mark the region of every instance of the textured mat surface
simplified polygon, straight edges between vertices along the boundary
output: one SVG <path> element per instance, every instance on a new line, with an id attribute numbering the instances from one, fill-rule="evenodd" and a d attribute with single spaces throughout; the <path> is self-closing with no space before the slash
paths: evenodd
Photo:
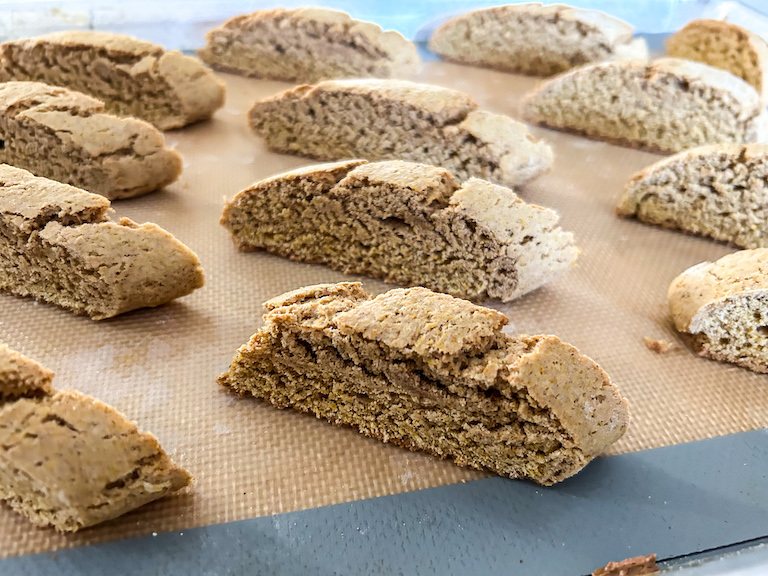
<path id="1" fill-rule="evenodd" d="M 369 292 L 380 293 L 389 285 L 261 253 L 238 253 L 218 221 L 225 199 L 258 179 L 312 162 L 269 153 L 247 127 L 245 113 L 254 100 L 289 87 L 285 84 L 224 76 L 228 84 L 227 103 L 211 122 L 166 134 L 185 159 L 182 179 L 164 192 L 114 203 L 115 215 L 159 223 L 197 252 L 206 271 L 207 285 L 195 294 L 160 309 L 137 311 L 100 324 L 45 305 L 0 294 L 0 340 L 56 371 L 55 386 L 76 388 L 111 404 L 158 436 L 165 448 L 197 477 L 197 485 L 186 494 L 155 503 L 105 525 L 69 537 L 35 528 L 5 507 L 0 507 L 0 556 L 10 556 L 286 512 L 482 478 L 483 474 L 367 439 L 350 430 L 337 428 L 312 418 L 231 396 L 216 387 L 215 376 L 226 369 L 236 349 L 261 326 L 261 302 L 302 285 L 360 278 Z M 518 192 L 527 200 L 559 210 L 564 228 L 574 231 L 582 253 L 577 266 L 559 280 L 508 305 L 488 302 L 511 317 L 512 332 L 556 334 L 596 360 L 608 371 L 632 404 L 632 423 L 626 436 L 610 450 L 613 455 L 768 426 L 768 376 L 698 358 L 675 336 L 667 310 L 666 289 L 673 277 L 697 262 L 716 259 L 732 250 L 725 245 L 616 218 L 613 209 L 628 176 L 661 157 L 537 128 L 553 146 L 557 155 L 553 171 Z M 516 116 L 520 96 L 535 85 L 533 79 L 435 62 L 426 63 L 421 79 L 466 91 L 487 109 Z M 674 348 L 663 356 L 647 350 L 642 340 L 645 336 L 673 341 Z"/>

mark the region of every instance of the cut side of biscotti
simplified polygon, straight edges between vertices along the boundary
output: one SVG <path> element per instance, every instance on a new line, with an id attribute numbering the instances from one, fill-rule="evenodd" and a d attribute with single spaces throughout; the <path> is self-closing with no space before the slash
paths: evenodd
<path id="1" fill-rule="evenodd" d="M 109 201 L 104 198 L 52 180 L 36 177 L 24 170 L 0 164 L 0 291 L 52 303 L 79 314 L 86 314 L 95 320 L 106 319 L 138 308 L 158 306 L 189 293 L 203 285 L 203 271 L 195 254 L 165 230 L 151 223 L 139 225 L 125 218 L 117 223 L 108 219 Z"/>
<path id="2" fill-rule="evenodd" d="M 702 62 L 728 71 L 741 78 L 754 87 L 761 96 L 765 99 L 768 88 L 765 77 L 768 70 L 768 43 L 760 36 L 735 24 L 717 20 L 700 19 L 690 22 L 682 29 L 666 40 L 666 49 L 670 56 Z"/>
<path id="3" fill-rule="evenodd" d="M 8 82 L 0 84 L 0 162 L 23 168 L 37 175 L 68 183 L 112 199 L 132 197 L 160 189 L 177 179 L 181 171 L 181 158 L 176 152 L 165 147 L 163 135 L 152 125 L 134 118 L 123 118 L 103 113 L 104 103 L 79 92 L 35 82 Z"/>
<path id="4" fill-rule="evenodd" d="M 103 101 L 109 113 L 140 117 L 163 130 L 181 127 L 210 117 L 224 102 L 224 84 L 198 60 L 175 51 L 166 51 L 160 46 L 125 35 L 93 31 L 65 31 L 0 44 L 0 81 L 36 81 L 80 91 Z"/>
<path id="5" fill-rule="evenodd" d="M 445 167 L 461 180 L 476 177 L 509 186 L 519 185 L 545 172 L 551 167 L 553 156 L 550 146 L 533 138 L 525 125 L 505 116 L 477 110 L 477 104 L 464 93 L 436 86 L 397 80 L 331 80 L 311 86 L 300 86 L 255 103 L 249 114 L 250 124 L 255 132 L 264 138 L 268 147 L 275 151 L 301 155 L 322 160 L 361 158 L 369 160 L 403 160 Z"/>
<path id="6" fill-rule="evenodd" d="M 558 225 L 559 216 L 552 210 L 525 203 L 511 190 L 472 177 L 459 187 L 447 169 L 399 161 L 368 163 L 362 160 L 312 166 L 266 179 L 239 193 L 225 208 L 221 223 L 231 232 L 236 245 L 243 250 L 263 249 L 295 260 L 322 263 L 345 272 L 365 274 L 399 284 L 418 285 L 478 301 L 487 297 L 508 301 L 529 292 L 569 269 L 579 255 L 571 233 L 565 232 Z"/>
<path id="7" fill-rule="evenodd" d="M 588 137 L 660 153 L 673 153 L 697 146 L 727 142 L 748 143 L 760 141 L 765 134 L 766 117 L 757 91 L 741 79 L 725 71 L 697 62 L 673 58 L 664 58 L 647 63 L 639 61 L 618 61 L 583 66 L 555 77 L 543 83 L 525 98 L 523 105 L 526 120 L 554 128 L 578 133 Z"/>
<path id="8" fill-rule="evenodd" d="M 573 475 L 624 434 L 629 419 L 627 403 L 598 364 L 554 336 L 510 336 L 501 332 L 508 319 L 501 313 L 422 288 L 396 289 L 372 299 L 356 282 L 305 287 L 266 302 L 265 326 L 239 349 L 228 372 L 219 376 L 219 384 L 243 396 L 254 396 L 281 408 L 290 408 L 358 429 L 363 434 L 413 450 L 421 450 L 463 465 L 550 485 Z"/>
<path id="9" fill-rule="evenodd" d="M 73 390 L 57 391 L 49 385 L 53 373 L 4 345 L 0 345 L 0 499 L 39 526 L 52 526 L 63 532 L 73 532 L 114 518 L 189 485 L 194 478 L 171 460 L 153 435 L 141 431 L 112 407 Z M 25 374 L 24 378 L 38 385 L 18 396 L 18 374 Z"/>
<path id="10" fill-rule="evenodd" d="M 768 247 L 768 144 L 721 144 L 700 147 L 677 154 L 652 165 L 630 178 L 617 208 L 618 215 L 637 218 L 645 222 L 710 237 L 745 248 Z"/>
<path id="11" fill-rule="evenodd" d="M 308 83 L 337 78 L 384 78 L 412 75 L 418 66 L 419 60 L 416 47 L 396 31 L 384 31 L 376 24 L 353 19 L 344 12 L 322 8 L 298 8 L 290 10 L 280 8 L 236 16 L 219 27 L 208 32 L 206 47 L 199 51 L 199 57 L 216 69 L 259 78 Z"/>
<path id="12" fill-rule="evenodd" d="M 669 287 L 668 298 L 673 320 L 678 331 L 692 335 L 692 343 L 701 356 L 736 364 L 758 372 L 768 373 L 768 248 L 759 248 L 751 250 L 743 250 L 725 256 L 715 262 L 704 262 L 690 268 L 673 280 Z"/>
<path id="13" fill-rule="evenodd" d="M 648 50 L 643 38 L 632 38 L 632 27 L 623 21 L 595 10 L 587 10 L 561 5 L 543 6 L 537 3 L 498 6 L 470 12 L 449 20 L 436 30 L 429 42 L 429 49 L 449 61 L 538 76 L 550 76 L 584 64 L 615 59 L 648 59 Z"/>

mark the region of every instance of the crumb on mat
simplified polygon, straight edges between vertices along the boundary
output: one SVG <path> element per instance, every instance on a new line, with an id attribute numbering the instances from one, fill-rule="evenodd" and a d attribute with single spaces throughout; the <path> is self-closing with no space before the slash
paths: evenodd
<path id="1" fill-rule="evenodd" d="M 672 348 L 673 344 L 669 341 L 647 337 L 645 337 L 644 340 L 646 347 L 650 350 L 657 353 L 662 354 L 666 353 Z"/>

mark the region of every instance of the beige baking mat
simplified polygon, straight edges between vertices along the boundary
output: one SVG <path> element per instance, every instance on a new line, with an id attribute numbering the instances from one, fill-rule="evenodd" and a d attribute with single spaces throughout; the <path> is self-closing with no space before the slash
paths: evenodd
<path id="1" fill-rule="evenodd" d="M 224 76 L 228 85 L 227 103 L 210 122 L 167 134 L 167 140 L 184 155 L 182 179 L 164 192 L 114 203 L 117 216 L 159 223 L 197 252 L 206 271 L 207 285 L 193 295 L 161 308 L 138 311 L 99 324 L 47 305 L 0 294 L 0 340 L 56 371 L 56 386 L 77 388 L 112 405 L 157 435 L 166 449 L 198 478 L 195 487 L 184 494 L 157 502 L 104 525 L 69 536 L 34 527 L 4 506 L 0 506 L 0 557 L 44 551 L 338 503 L 479 478 L 484 475 L 366 438 L 353 431 L 225 393 L 215 383 L 216 375 L 226 369 L 236 349 L 261 326 L 261 302 L 302 285 L 357 279 L 323 267 L 292 262 L 264 253 L 238 253 L 218 221 L 225 199 L 258 179 L 311 162 L 269 153 L 247 127 L 245 114 L 253 101 L 288 87 L 284 84 Z M 574 232 L 582 252 L 577 267 L 555 282 L 508 305 L 488 303 L 508 315 L 515 333 L 555 333 L 601 363 L 631 402 L 632 422 L 627 435 L 608 452 L 612 454 L 651 448 L 768 426 L 768 376 L 698 358 L 684 346 L 671 328 L 665 296 L 669 281 L 690 265 L 727 254 L 728 246 L 616 218 L 613 209 L 627 177 L 660 157 L 536 128 L 556 150 L 554 170 L 520 192 L 525 199 L 559 210 L 563 227 Z M 435 62 L 426 63 L 422 80 L 467 91 L 486 109 L 517 116 L 520 96 L 534 85 L 533 79 Z M 673 341 L 673 350 L 662 356 L 645 348 L 645 336 Z M 389 286 L 364 278 L 365 289 L 378 294 Z"/>

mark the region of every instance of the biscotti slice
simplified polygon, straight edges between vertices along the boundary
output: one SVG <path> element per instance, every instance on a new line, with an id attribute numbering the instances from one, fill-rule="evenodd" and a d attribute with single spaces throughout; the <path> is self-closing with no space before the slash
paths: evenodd
<path id="1" fill-rule="evenodd" d="M 166 231 L 153 224 L 137 224 L 125 218 L 116 223 L 108 219 L 109 200 L 52 180 L 36 177 L 24 170 L 0 164 L 0 291 L 52 303 L 80 314 L 86 314 L 95 320 L 105 319 L 137 308 L 157 306 L 190 293 L 203 285 L 203 273 L 196 255 Z"/>
<path id="2" fill-rule="evenodd" d="M 49 385 L 53 373 L 4 345 L 0 345 L 0 499 L 39 526 L 52 526 L 63 532 L 71 532 L 112 519 L 189 485 L 193 477 L 169 458 L 153 435 L 138 430 L 136 425 L 107 404 L 73 390 L 57 391 Z M 20 376 L 36 386 L 19 395 L 18 382 Z"/>
<path id="3" fill-rule="evenodd" d="M 162 133 L 146 122 L 133 118 L 123 118 L 103 113 L 104 106 L 102 102 L 78 92 L 35 82 L 9 82 L 0 84 L 0 161 L 28 170 L 35 174 L 71 184 L 112 199 L 132 197 L 160 189 L 177 179 L 181 171 L 181 158 L 176 152 L 165 147 Z"/>
<path id="4" fill-rule="evenodd" d="M 436 86 L 397 80 L 368 79 L 329 81 L 310 86 L 300 86 L 255 103 L 249 114 L 251 128 L 266 140 L 267 146 L 272 150 L 326 160 L 361 158 L 372 160 L 404 160 L 445 167 L 462 181 L 474 176 L 508 186 L 521 185 L 551 168 L 553 155 L 550 146 L 533 138 L 525 125 L 505 116 L 477 110 L 477 104 L 464 93 Z"/>
<path id="5" fill-rule="evenodd" d="M 768 144 L 721 144 L 700 147 L 685 151 L 651 165 L 629 179 L 617 208 L 618 215 L 636 218 L 642 221 L 706 236 L 747 248 L 768 247 Z"/>
<path id="6" fill-rule="evenodd" d="M 210 117 L 224 102 L 224 84 L 198 60 L 175 51 L 166 51 L 160 46 L 125 35 L 93 31 L 65 31 L 0 44 L 0 81 L 36 81 L 77 90 L 102 100 L 110 113 L 140 117 L 163 130 L 181 127 Z"/>
<path id="7" fill-rule="evenodd" d="M 583 66 L 550 79 L 526 96 L 523 106 L 525 119 L 557 129 L 572 131 L 593 138 L 661 153 L 673 153 L 701 145 L 727 142 L 748 143 L 759 141 L 764 137 L 766 117 L 757 91 L 741 79 L 725 71 L 701 63 L 673 58 L 664 58 L 647 63 L 638 61 L 617 61 Z"/>
<path id="8" fill-rule="evenodd" d="M 365 274 L 399 284 L 418 285 L 470 299 L 498 298 L 506 302 L 533 290 L 570 268 L 579 254 L 571 234 L 558 227 L 559 216 L 552 210 L 525 203 L 511 190 L 472 177 L 459 187 L 447 169 L 395 160 L 369 164 L 362 160 L 311 166 L 266 179 L 240 192 L 225 208 L 221 223 L 231 232 L 236 245 L 243 250 L 263 249 L 296 260 L 325 264 L 345 272 Z"/>
<path id="9" fill-rule="evenodd" d="M 725 256 L 715 262 L 704 262 L 688 269 L 672 281 L 667 294 L 673 319 L 678 331 L 693 335 L 692 343 L 701 356 L 736 364 L 758 372 L 768 373 L 768 248 L 759 248 L 751 250 L 743 250 Z"/>
<path id="10" fill-rule="evenodd" d="M 765 78 L 768 69 L 768 43 L 761 37 L 735 24 L 717 20 L 702 19 L 692 21 L 666 41 L 667 52 L 671 56 L 702 62 L 728 71 L 741 78 L 754 87 L 765 101 L 768 85 Z"/>
<path id="11" fill-rule="evenodd" d="M 438 28 L 430 39 L 429 48 L 443 58 L 455 62 L 538 76 L 549 76 L 584 64 L 615 59 L 648 59 L 648 50 L 643 38 L 632 38 L 632 27 L 623 21 L 595 10 L 587 10 L 561 5 L 543 6 L 537 3 L 522 4 L 498 6 L 470 12 L 451 19 Z"/>
<path id="12" fill-rule="evenodd" d="M 344 12 L 323 8 L 298 8 L 290 10 L 279 8 L 236 16 L 219 27 L 208 32 L 206 47 L 198 52 L 199 56 L 213 68 L 253 77 L 307 83 L 339 78 L 384 78 L 412 75 L 420 62 L 416 47 L 396 31 L 384 31 L 376 24 L 353 19 Z"/>
<path id="13" fill-rule="evenodd" d="M 228 372 L 219 377 L 220 384 L 243 396 L 254 396 L 281 408 L 290 407 L 340 425 L 349 425 L 369 436 L 413 450 L 422 450 L 463 465 L 550 485 L 573 475 L 624 433 L 629 419 L 627 403 L 599 365 L 553 335 L 511 337 L 501 331 L 508 319 L 499 312 L 423 288 L 396 289 L 372 299 L 356 282 L 305 287 L 267 302 L 263 328 L 239 349 Z"/>

